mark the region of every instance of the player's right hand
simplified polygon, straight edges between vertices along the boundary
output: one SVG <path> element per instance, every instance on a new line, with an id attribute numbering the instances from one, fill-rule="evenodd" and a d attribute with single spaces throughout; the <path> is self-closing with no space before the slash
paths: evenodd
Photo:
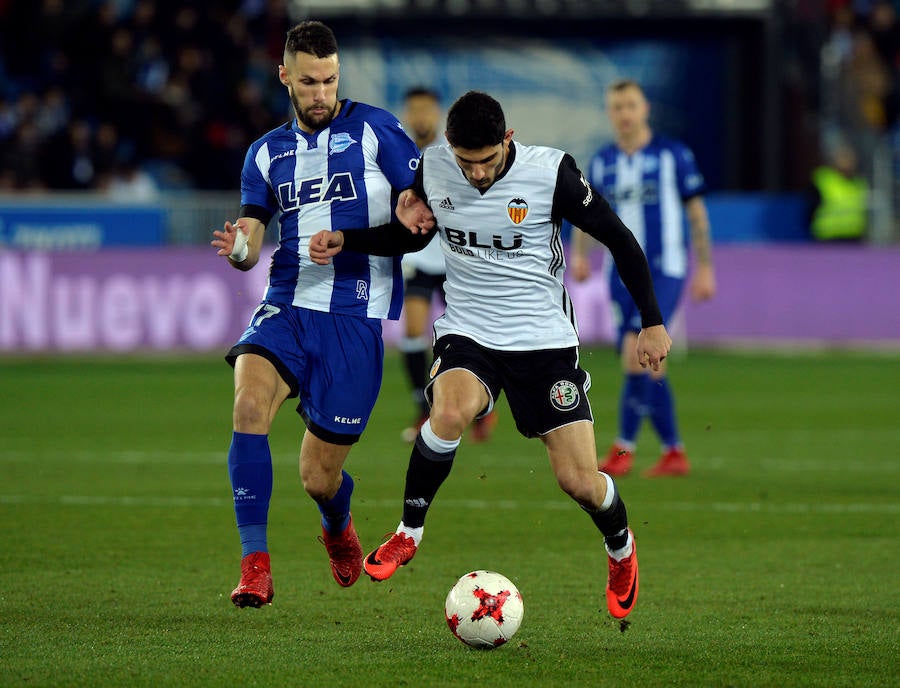
<path id="1" fill-rule="evenodd" d="M 212 247 L 217 248 L 217 255 L 224 256 L 228 256 L 232 253 L 236 243 L 238 231 L 247 236 L 248 229 L 241 225 L 239 221 L 231 222 L 226 220 L 223 230 L 217 230 L 213 231 L 214 238 L 211 242 Z"/>
<path id="2" fill-rule="evenodd" d="M 326 265 L 330 263 L 332 257 L 341 251 L 344 241 L 343 232 L 339 231 L 322 230 L 311 237 L 309 248 L 309 254 L 312 261 L 317 264 Z"/>
<path id="3" fill-rule="evenodd" d="M 649 368 L 658 371 L 662 362 L 668 354 L 672 345 L 672 340 L 663 324 L 641 329 L 638 335 L 637 344 L 637 351 L 638 361 L 642 368 Z"/>
<path id="4" fill-rule="evenodd" d="M 396 208 L 396 214 L 400 222 L 413 234 L 426 233 L 435 226 L 435 218 L 429 206 L 411 190 L 407 189 L 400 194 Z"/>

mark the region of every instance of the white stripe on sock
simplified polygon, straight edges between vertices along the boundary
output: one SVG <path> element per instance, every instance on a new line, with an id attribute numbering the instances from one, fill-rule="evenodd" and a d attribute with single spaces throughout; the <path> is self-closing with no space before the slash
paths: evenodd
<path id="1" fill-rule="evenodd" d="M 606 480 L 607 488 L 604 500 L 598 510 L 602 512 L 607 511 L 612 505 L 616 492 L 616 486 L 611 476 L 601 471 L 599 472 Z"/>
<path id="2" fill-rule="evenodd" d="M 420 430 L 421 435 L 424 442 L 427 447 L 436 453 L 441 454 L 447 454 L 453 451 L 459 446 L 461 438 L 453 440 L 446 440 L 437 436 L 432 429 L 429 418 L 422 426 Z"/>

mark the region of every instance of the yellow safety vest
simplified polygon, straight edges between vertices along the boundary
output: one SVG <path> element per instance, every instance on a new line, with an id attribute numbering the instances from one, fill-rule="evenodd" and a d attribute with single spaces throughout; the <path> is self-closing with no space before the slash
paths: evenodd
<path id="1" fill-rule="evenodd" d="M 864 179 L 858 177 L 848 178 L 839 172 L 829 167 L 819 167 L 813 171 L 813 182 L 817 188 L 821 197 L 821 201 L 812 218 L 811 230 L 814 237 L 819 240 L 854 239 L 861 238 L 865 232 L 867 221 L 867 185 Z"/>

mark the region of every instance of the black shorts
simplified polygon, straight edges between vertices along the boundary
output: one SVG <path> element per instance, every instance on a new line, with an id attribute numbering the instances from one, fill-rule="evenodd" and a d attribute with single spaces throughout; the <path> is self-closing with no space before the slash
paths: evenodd
<path id="1" fill-rule="evenodd" d="M 409 278 L 405 281 L 405 296 L 418 296 L 430 302 L 435 291 L 439 293 L 443 301 L 444 299 L 444 291 L 443 284 L 446 278 L 445 273 L 434 274 L 421 271 L 417 268 Z"/>
<path id="2" fill-rule="evenodd" d="M 432 400 L 431 385 L 440 374 L 452 369 L 465 369 L 477 377 L 484 385 L 490 397 L 489 405 L 479 415 L 487 414 L 498 399 L 501 392 L 505 392 L 518 431 L 527 438 L 536 437 L 577 421 L 594 421 L 587 393 L 590 387 L 590 375 L 579 367 L 577 347 L 519 352 L 500 351 L 486 348 L 466 337 L 455 335 L 447 335 L 437 340 L 434 347 L 434 360 L 425 394 L 430 404 Z"/>

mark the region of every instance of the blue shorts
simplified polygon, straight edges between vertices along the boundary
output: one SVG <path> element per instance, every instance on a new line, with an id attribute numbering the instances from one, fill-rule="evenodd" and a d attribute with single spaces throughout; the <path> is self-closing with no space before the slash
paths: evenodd
<path id="1" fill-rule="evenodd" d="M 629 292 L 616 273 L 610 277 L 610 294 L 617 331 L 617 348 L 620 349 L 626 332 L 638 333 L 642 329 L 640 313 Z M 679 304 L 685 281 L 685 278 L 674 278 L 656 274 L 653 277 L 653 283 L 658 303 L 663 318 L 663 322 L 667 327 Z"/>
<path id="2" fill-rule="evenodd" d="M 381 320 L 324 312 L 263 301 L 252 316 L 249 325 L 237 343 L 226 355 L 226 359 L 233 367 L 238 356 L 244 353 L 254 353 L 270 361 L 290 388 L 289 397 L 300 397 L 297 410 L 312 433 L 321 439 L 336 444 L 351 445 L 358 440 L 366 426 L 376 401 L 382 380 L 384 351 Z"/>

